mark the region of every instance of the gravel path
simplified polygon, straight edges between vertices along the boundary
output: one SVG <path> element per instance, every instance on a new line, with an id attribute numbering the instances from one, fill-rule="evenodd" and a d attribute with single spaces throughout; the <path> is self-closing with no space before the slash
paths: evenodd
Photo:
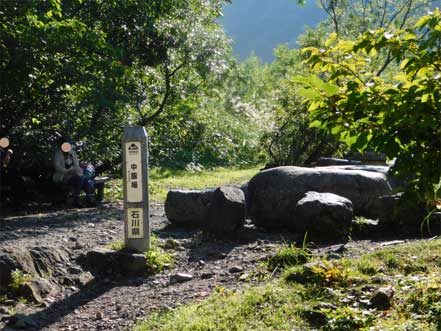
<path id="1" fill-rule="evenodd" d="M 146 318 L 154 311 L 167 311 L 177 306 L 206 298 L 216 287 L 235 288 L 243 288 L 261 282 L 259 261 L 275 251 L 283 242 L 302 241 L 292 235 L 267 232 L 249 225 L 229 241 L 218 241 L 207 237 L 199 231 L 178 229 L 169 226 L 161 204 L 152 204 L 150 209 L 152 229 L 160 237 L 160 244 L 171 238 L 179 246 L 171 252 L 177 257 L 175 268 L 150 277 L 142 277 L 126 279 L 96 278 L 84 286 L 66 286 L 57 297 L 49 298 L 41 307 L 17 303 L 0 304 L 0 319 L 8 314 L 12 307 L 16 312 L 25 314 L 40 325 L 32 330 L 131 330 L 137 322 Z M 70 264 L 65 268 L 77 269 L 76 259 L 80 254 L 98 246 L 104 246 L 122 239 L 123 234 L 122 211 L 122 204 L 104 204 L 97 208 L 61 210 L 23 216 L 9 217 L 0 222 L 0 246 L 31 247 L 42 245 L 50 245 L 58 247 L 68 247 L 72 253 Z M 383 244 L 367 241 L 355 241 L 347 244 L 345 254 L 354 255 L 376 249 Z M 183 283 L 171 283 L 172 276 L 179 272 L 183 272 L 193 275 L 193 279 Z M 338 252 L 341 245 L 316 249 L 317 253 Z M 4 323 L 0 322 L 0 329 L 11 330 Z"/>

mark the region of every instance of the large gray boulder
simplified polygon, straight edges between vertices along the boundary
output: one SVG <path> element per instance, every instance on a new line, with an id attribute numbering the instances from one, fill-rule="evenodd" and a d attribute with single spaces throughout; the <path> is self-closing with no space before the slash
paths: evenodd
<path id="1" fill-rule="evenodd" d="M 330 193 L 307 192 L 303 198 L 296 203 L 296 215 L 291 226 L 294 231 L 301 233 L 308 233 L 308 238 L 318 242 L 341 241 L 347 241 L 349 236 L 351 223 L 353 216 L 353 209 L 351 201 L 343 197 Z"/>
<path id="2" fill-rule="evenodd" d="M 386 165 L 359 164 L 361 165 L 343 165 L 329 166 L 325 168 L 330 169 L 354 170 L 374 172 L 380 173 L 384 175 L 388 178 L 388 182 L 392 189 L 394 190 L 397 188 L 403 187 L 405 183 L 403 180 L 393 175 L 392 171 L 390 166 Z"/>
<path id="3" fill-rule="evenodd" d="M 245 225 L 245 213 L 246 209 L 245 202 L 245 196 L 244 191 L 239 188 L 233 187 L 219 187 L 214 192 L 213 199 L 208 212 L 208 216 L 204 227 L 206 232 L 208 232 L 217 236 L 224 236 L 233 233 Z"/>
<path id="4" fill-rule="evenodd" d="M 248 188 L 249 203 L 247 207 L 249 217 L 257 225 L 275 228 L 289 226 L 296 215 L 296 203 L 309 191 L 333 193 L 348 199 L 353 203 L 354 214 L 372 218 L 376 217 L 372 209 L 379 196 L 390 194 L 391 188 L 384 173 L 361 170 L 348 170 L 337 167 L 325 167 L 309 168 L 288 166 L 269 169 L 261 172 L 254 176 L 249 183 Z"/>
<path id="5" fill-rule="evenodd" d="M 406 198 L 402 192 L 397 194 L 381 196 L 378 200 L 375 208 L 379 222 L 383 232 L 398 233 L 412 235 L 421 233 L 422 230 L 424 234 L 437 234 L 440 230 L 440 224 L 433 219 L 431 222 L 423 222 L 427 216 L 427 211 L 425 205 L 412 199 Z"/>
<path id="6" fill-rule="evenodd" d="M 204 223 L 207 216 L 209 206 L 212 202 L 214 191 L 216 189 L 196 190 L 189 190 L 173 189 L 168 192 L 165 203 L 165 212 L 168 219 L 173 224 L 192 227 L 196 227 L 201 225 Z"/>

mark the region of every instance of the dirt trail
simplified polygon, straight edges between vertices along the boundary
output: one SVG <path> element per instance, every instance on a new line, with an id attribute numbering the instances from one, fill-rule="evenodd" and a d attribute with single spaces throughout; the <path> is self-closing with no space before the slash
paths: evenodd
<path id="1" fill-rule="evenodd" d="M 160 244 L 171 238 L 179 246 L 171 252 L 176 255 L 176 264 L 175 268 L 150 277 L 142 277 L 118 280 L 110 277 L 98 277 L 84 286 L 68 286 L 56 297 L 50 299 L 41 307 L 21 304 L 15 305 L 14 311 L 28 315 L 40 326 L 34 330 L 130 330 L 138 321 L 146 318 L 154 311 L 172 309 L 177 306 L 205 298 L 218 287 L 233 288 L 243 288 L 263 281 L 259 276 L 259 262 L 274 251 L 283 243 L 302 239 L 292 235 L 265 231 L 249 225 L 229 241 L 219 241 L 208 238 L 199 231 L 171 228 L 168 223 L 161 204 L 151 204 L 151 222 L 153 231 L 160 237 Z M 81 253 L 86 252 L 95 247 L 104 246 L 122 239 L 123 234 L 122 211 L 122 204 L 104 204 L 97 208 L 62 210 L 24 216 L 8 217 L 0 223 L 0 246 L 31 247 L 45 245 L 60 247 L 67 247 L 72 251 L 70 265 L 64 267 L 68 270 L 79 268 L 75 260 Z M 382 247 L 379 242 L 361 241 L 347 243 L 345 255 L 359 254 Z M 170 282 L 171 276 L 179 272 L 185 272 L 194 276 L 192 280 L 182 283 Z M 315 250 L 323 254 L 338 251 L 339 245 Z M 11 307 L 0 303 L 0 319 Z M 9 330 L 1 321 L 0 327 Z"/>

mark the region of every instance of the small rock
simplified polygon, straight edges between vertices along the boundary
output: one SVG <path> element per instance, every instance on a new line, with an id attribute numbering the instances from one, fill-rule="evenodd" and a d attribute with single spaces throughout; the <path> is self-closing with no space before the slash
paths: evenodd
<path id="1" fill-rule="evenodd" d="M 49 280 L 42 278 L 35 278 L 25 283 L 20 285 L 18 289 L 19 295 L 35 303 L 43 303 L 45 298 L 52 293 L 58 293 L 58 289 L 55 284 L 51 283 Z"/>
<path id="2" fill-rule="evenodd" d="M 235 265 L 237 266 L 233 266 L 229 268 L 229 272 L 232 273 L 238 273 L 243 271 L 243 267 L 239 266 Z"/>
<path id="3" fill-rule="evenodd" d="M 186 273 L 177 273 L 171 277 L 171 281 L 173 280 L 178 283 L 181 283 L 189 281 L 193 279 L 193 275 Z"/>
<path id="4" fill-rule="evenodd" d="M 391 307 L 391 301 L 393 297 L 394 293 L 394 289 L 390 286 L 385 286 L 377 289 L 374 293 L 370 300 L 371 305 L 375 308 L 382 309 L 386 310 L 387 309 Z"/>
<path id="5" fill-rule="evenodd" d="M 100 311 L 99 310 L 96 314 L 96 319 L 98 320 L 102 320 L 103 318 L 103 313 Z"/>
<path id="6" fill-rule="evenodd" d="M 94 276 L 89 272 L 82 272 L 78 277 L 78 283 L 84 286 L 90 282 L 94 279 Z"/>
<path id="7" fill-rule="evenodd" d="M 213 277 L 214 275 L 214 273 L 212 272 L 208 272 L 201 274 L 201 279 L 208 279 Z"/>

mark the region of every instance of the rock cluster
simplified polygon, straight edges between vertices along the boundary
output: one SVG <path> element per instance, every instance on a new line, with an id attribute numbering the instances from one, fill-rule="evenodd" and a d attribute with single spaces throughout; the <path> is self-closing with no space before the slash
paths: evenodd
<path id="1" fill-rule="evenodd" d="M 381 223 L 369 222 L 369 234 L 375 228 L 389 224 L 397 224 L 396 219 L 414 219 L 406 223 L 421 224 L 421 210 L 413 207 L 401 208 L 403 204 L 400 196 L 391 195 L 397 182 L 388 177 L 389 166 L 360 164 L 352 160 L 322 159 L 318 167 L 311 168 L 290 166 L 272 168 L 260 172 L 241 188 L 227 187 L 204 190 L 171 190 L 168 194 L 165 205 L 166 215 L 173 224 L 200 227 L 209 233 L 219 236 L 232 235 L 243 226 L 247 217 L 256 225 L 271 229 L 286 229 L 301 234 L 308 233 L 308 238 L 317 242 L 344 241 L 348 239 L 353 219 L 357 217 L 368 220 L 380 219 Z M 403 210 L 405 214 L 397 212 L 398 209 Z"/>

